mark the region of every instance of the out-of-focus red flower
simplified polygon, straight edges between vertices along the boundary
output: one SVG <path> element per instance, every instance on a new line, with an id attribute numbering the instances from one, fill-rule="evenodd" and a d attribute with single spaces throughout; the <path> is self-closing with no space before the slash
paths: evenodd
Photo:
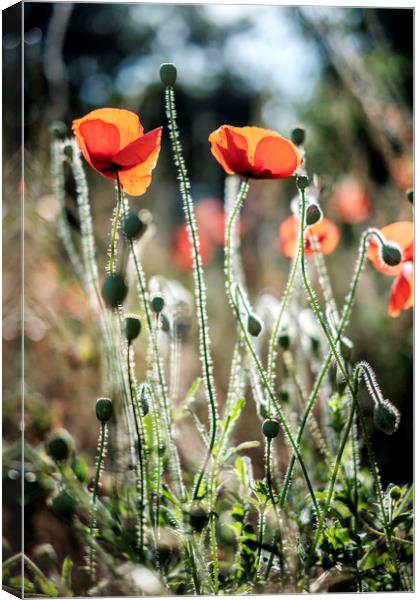
<path id="1" fill-rule="evenodd" d="M 216 159 L 228 174 L 236 174 L 257 179 L 273 179 L 286 178 L 294 174 L 297 168 L 302 162 L 302 156 L 292 142 L 273 131 L 257 127 L 236 127 L 228 125 L 224 125 L 211 133 L 208 139 L 211 145 L 211 151 Z"/>
<path id="2" fill-rule="evenodd" d="M 92 111 L 82 118 L 73 121 L 73 131 L 85 159 L 100 174 L 111 179 L 115 180 L 117 171 L 123 189 L 129 194 L 138 196 L 144 194 L 151 182 L 151 173 L 156 164 L 160 150 L 162 127 L 157 128 L 145 134 L 143 128 L 137 115 L 130 111 L 112 108 L 105 108 Z"/>
<path id="3" fill-rule="evenodd" d="M 388 275 L 395 276 L 390 292 L 390 296 L 388 308 L 388 314 L 393 317 L 398 317 L 402 310 L 414 307 L 414 230 L 413 223 L 409 221 L 395 222 L 381 229 L 381 232 L 385 240 L 394 242 L 400 247 L 402 254 L 402 260 L 400 264 L 394 267 L 390 267 L 382 262 L 380 255 L 378 242 L 373 237 L 367 252 L 367 256 L 378 271 Z"/>
<path id="4" fill-rule="evenodd" d="M 345 179 L 337 185 L 329 201 L 330 207 L 339 219 L 346 223 L 355 224 L 364 221 L 370 216 L 372 208 L 369 197 L 365 189 L 356 179 L 350 177 Z"/>
<path id="5" fill-rule="evenodd" d="M 225 229 L 225 217 L 223 205 L 216 198 L 208 197 L 200 200 L 196 205 L 195 212 L 198 228 L 206 234 L 210 242 L 218 246 L 222 246 L 224 243 Z"/>
<path id="6" fill-rule="evenodd" d="M 392 177 L 400 189 L 404 191 L 409 188 L 413 187 L 413 158 L 409 155 L 406 154 L 394 159 L 393 160 L 390 167 Z"/>
<path id="7" fill-rule="evenodd" d="M 325 255 L 332 253 L 337 246 L 340 238 L 340 232 L 337 226 L 327 218 L 324 218 L 317 223 L 306 228 L 304 242 L 305 254 L 308 258 L 314 254 L 314 242 L 313 237 L 317 240 L 320 252 Z M 299 225 L 299 219 L 292 215 L 281 223 L 279 230 L 277 249 L 287 257 L 292 258 L 295 254 Z"/>
<path id="8" fill-rule="evenodd" d="M 193 262 L 191 254 L 191 244 L 187 230 L 187 226 L 184 224 L 177 228 L 173 236 L 171 247 L 173 261 L 180 270 L 187 271 L 191 271 L 193 267 Z M 207 264 L 213 255 L 215 250 L 215 245 L 210 242 L 208 236 L 203 231 L 199 229 L 200 254 L 203 265 Z"/>

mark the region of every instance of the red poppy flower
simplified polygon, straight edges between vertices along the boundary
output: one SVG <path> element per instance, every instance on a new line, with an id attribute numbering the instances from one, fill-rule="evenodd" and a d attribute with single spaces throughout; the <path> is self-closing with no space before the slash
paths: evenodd
<path id="1" fill-rule="evenodd" d="M 198 228 L 206 234 L 210 242 L 218 246 L 224 245 L 225 229 L 225 216 L 223 204 L 214 198 L 208 197 L 200 200 L 196 205 L 195 212 Z"/>
<path id="2" fill-rule="evenodd" d="M 352 178 L 347 178 L 340 183 L 336 187 L 333 194 L 330 199 L 331 209 L 334 211 L 338 218 L 347 223 L 354 224 L 364 221 L 370 216 L 372 207 L 369 197 L 363 186 L 356 180 Z"/>
<path id="3" fill-rule="evenodd" d="M 388 275 L 394 275 L 396 276 L 391 287 L 388 309 L 388 314 L 393 317 L 397 317 L 403 309 L 407 309 L 414 306 L 414 267 L 413 263 L 414 255 L 414 230 L 413 223 L 408 221 L 395 222 L 381 229 L 381 233 L 387 241 L 391 241 L 398 244 L 402 252 L 402 260 L 400 264 L 395 267 L 390 267 L 384 264 L 380 257 L 378 243 L 375 238 L 372 238 L 367 255 L 377 270 Z"/>
<path id="4" fill-rule="evenodd" d="M 82 118 L 73 121 L 73 131 L 85 159 L 95 170 L 104 176 L 115 180 L 117 171 L 123 189 L 130 195 L 142 195 L 150 185 L 151 179 L 151 173 L 155 166 L 159 155 L 162 127 L 157 128 L 145 134 L 139 119 L 135 113 L 123 109 L 105 108 L 92 111 Z"/>
<path id="5" fill-rule="evenodd" d="M 400 221 L 388 225 L 380 230 L 385 240 L 394 242 L 399 246 L 402 252 L 402 262 L 395 267 L 391 267 L 383 263 L 380 257 L 378 243 L 375 237 L 372 237 L 369 247 L 367 251 L 367 255 L 377 270 L 385 274 L 394 276 L 400 273 L 403 263 L 409 261 L 413 261 L 414 253 L 414 230 L 413 223 L 409 221 Z"/>
<path id="6" fill-rule="evenodd" d="M 321 253 L 325 255 L 332 253 L 338 244 L 340 237 L 340 232 L 337 226 L 328 219 L 324 218 L 317 223 L 305 229 L 304 253 L 308 258 L 314 254 L 314 238 L 317 240 Z M 292 215 L 282 222 L 279 229 L 278 244 L 277 249 L 288 258 L 292 258 L 295 254 L 299 225 L 299 219 Z"/>
<path id="7" fill-rule="evenodd" d="M 179 269 L 183 271 L 191 271 L 193 267 L 193 262 L 191 254 L 191 244 L 186 225 L 184 224 L 176 229 L 172 241 L 172 257 L 174 262 Z M 199 230 L 200 254 L 203 265 L 207 264 L 213 255 L 214 253 L 215 247 L 209 240 L 206 234 L 201 230 Z"/>
<path id="8" fill-rule="evenodd" d="M 394 280 L 390 292 L 390 298 L 388 308 L 388 314 L 393 317 L 399 316 L 401 310 L 407 309 L 414 306 L 414 267 L 413 262 L 407 261 L 402 264 L 401 270 Z"/>
<path id="9" fill-rule="evenodd" d="M 273 179 L 286 178 L 294 174 L 297 168 L 302 162 L 302 157 L 298 150 L 290 140 L 284 138 L 279 134 L 273 131 L 256 127 L 236 127 L 224 125 L 210 134 L 209 139 L 212 154 L 228 174 L 236 174 L 257 179 Z"/>

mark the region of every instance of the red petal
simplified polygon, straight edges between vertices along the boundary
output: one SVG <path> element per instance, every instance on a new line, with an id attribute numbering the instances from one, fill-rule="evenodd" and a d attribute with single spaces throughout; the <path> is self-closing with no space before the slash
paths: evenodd
<path id="1" fill-rule="evenodd" d="M 118 129 L 115 125 L 105 122 L 99 119 L 95 119 L 82 122 L 79 127 L 79 134 L 82 138 L 84 143 L 85 149 L 81 146 L 82 151 L 87 161 L 98 171 L 104 174 L 112 168 L 111 158 L 118 152 L 120 140 L 120 135 Z"/>
<path id="2" fill-rule="evenodd" d="M 286 178 L 292 175 L 301 161 L 301 157 L 292 143 L 288 140 L 279 136 L 267 136 L 260 140 L 256 146 L 254 158 L 254 177 L 259 178 L 277 179 L 278 178 Z"/>
<path id="3" fill-rule="evenodd" d="M 160 141 L 162 132 L 162 127 L 159 127 L 140 137 L 126 146 L 113 156 L 112 161 L 119 166 L 127 168 L 131 168 L 145 162 L 156 149 L 160 145 Z"/>
<path id="4" fill-rule="evenodd" d="M 404 263 L 401 271 L 395 279 L 391 287 L 389 304 L 388 309 L 388 314 L 393 317 L 399 316 L 401 310 L 411 308 L 414 304 L 414 267 L 412 262 Z"/>

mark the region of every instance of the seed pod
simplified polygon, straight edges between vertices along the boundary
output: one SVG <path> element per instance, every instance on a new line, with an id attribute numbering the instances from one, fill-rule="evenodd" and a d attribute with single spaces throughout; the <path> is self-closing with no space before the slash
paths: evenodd
<path id="1" fill-rule="evenodd" d="M 304 176 L 298 176 L 296 179 L 296 184 L 299 190 L 303 190 L 309 187 L 310 183 L 308 177 Z"/>
<path id="2" fill-rule="evenodd" d="M 125 334 L 128 342 L 130 342 L 137 338 L 141 331 L 141 322 L 138 316 L 134 315 L 135 314 L 125 316 L 124 324 Z"/>
<path id="3" fill-rule="evenodd" d="M 280 428 L 279 422 L 275 419 L 270 418 L 265 420 L 262 425 L 262 432 L 265 437 L 269 439 L 273 439 L 274 438 L 279 434 Z"/>
<path id="4" fill-rule="evenodd" d="M 248 333 L 254 337 L 257 337 L 260 333 L 262 329 L 262 325 L 259 319 L 255 316 L 251 314 L 248 316 L 247 327 Z"/>
<path id="5" fill-rule="evenodd" d="M 96 403 L 96 416 L 99 421 L 103 423 L 107 422 L 111 419 L 113 411 L 112 400 L 108 398 L 99 398 Z"/>
<path id="6" fill-rule="evenodd" d="M 65 490 L 61 490 L 54 498 L 51 505 L 53 513 L 58 517 L 67 520 L 71 518 L 74 514 L 77 506 L 77 502 L 73 495 Z"/>
<path id="7" fill-rule="evenodd" d="M 201 532 L 204 528 L 208 520 L 208 516 L 206 511 L 202 507 L 198 506 L 193 508 L 192 508 L 189 514 L 189 521 L 191 526 L 193 530 L 197 532 Z"/>
<path id="8" fill-rule="evenodd" d="M 163 297 L 159 295 L 155 295 L 152 299 L 150 303 L 152 310 L 157 314 L 159 314 L 163 309 L 165 303 Z"/>
<path id="9" fill-rule="evenodd" d="M 392 435 L 397 429 L 399 424 L 400 418 L 399 411 L 388 401 L 386 400 L 380 403 L 379 402 L 375 405 L 374 414 L 374 422 L 377 429 L 388 435 Z"/>
<path id="10" fill-rule="evenodd" d="M 140 238 L 144 233 L 147 227 L 147 226 L 139 217 L 136 213 L 129 213 L 125 218 L 123 222 L 122 230 L 126 238 L 131 241 Z"/>
<path id="11" fill-rule="evenodd" d="M 59 429 L 51 434 L 51 435 L 46 442 L 45 447 L 47 454 L 56 461 L 63 461 L 69 458 L 74 447 L 73 440 L 69 433 L 63 429 Z"/>
<path id="12" fill-rule="evenodd" d="M 102 288 L 102 295 L 105 301 L 106 305 L 110 308 L 117 308 L 124 300 L 128 292 L 128 289 L 123 276 L 117 273 L 115 273 L 107 276 L 104 281 Z"/>
<path id="13" fill-rule="evenodd" d="M 310 226 L 315 224 L 323 218 L 323 216 L 322 212 L 320 208 L 317 204 L 313 203 L 308 206 L 306 210 L 306 226 Z"/>
<path id="14" fill-rule="evenodd" d="M 394 486 L 390 489 L 389 494 L 389 496 L 394 500 L 396 501 L 400 499 L 401 497 L 401 488 L 398 486 Z"/>
<path id="15" fill-rule="evenodd" d="M 160 77 L 163 84 L 167 87 L 171 87 L 175 84 L 177 77 L 177 71 L 176 66 L 172 63 L 163 63 L 160 67 Z"/>
<path id="16" fill-rule="evenodd" d="M 50 130 L 52 137 L 58 140 L 62 140 L 66 137 L 67 129 L 65 123 L 64 123 L 60 121 L 56 121 L 51 125 Z"/>
<path id="17" fill-rule="evenodd" d="M 306 133 L 304 129 L 300 127 L 297 127 L 292 130 L 291 135 L 291 139 L 293 143 L 297 146 L 304 144 L 306 135 Z"/>
<path id="18" fill-rule="evenodd" d="M 380 250 L 380 255 L 383 262 L 390 267 L 394 267 L 399 265 L 402 259 L 402 255 L 401 251 L 398 246 L 388 242 L 388 243 L 381 245 Z"/>

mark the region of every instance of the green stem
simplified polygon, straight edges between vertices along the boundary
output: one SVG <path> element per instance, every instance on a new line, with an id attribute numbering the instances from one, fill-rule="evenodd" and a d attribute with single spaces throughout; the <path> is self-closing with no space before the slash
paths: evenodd
<path id="1" fill-rule="evenodd" d="M 192 244 L 193 269 L 195 282 L 196 302 L 201 350 L 200 354 L 207 395 L 209 406 L 211 431 L 208 452 L 195 485 L 193 500 L 198 497 L 200 486 L 216 441 L 218 421 L 217 403 L 212 372 L 212 361 L 210 351 L 210 342 L 207 325 L 206 290 L 203 275 L 197 227 L 195 220 L 193 204 L 190 192 L 190 184 L 183 156 L 176 119 L 174 93 L 173 88 L 167 86 L 165 96 L 165 104 L 175 164 L 177 169 L 184 212 L 186 217 L 188 230 Z"/>
<path id="2" fill-rule="evenodd" d="M 89 539 L 91 540 L 94 534 L 94 530 L 96 526 L 96 505 L 99 487 L 100 475 L 103 463 L 106 440 L 107 426 L 105 422 L 100 422 L 100 432 L 95 474 L 93 486 L 91 503 L 92 503 L 89 521 Z M 94 577 L 94 551 L 93 544 L 89 542 L 88 566 L 88 570 L 93 580 Z"/>
<path id="3" fill-rule="evenodd" d="M 116 211 L 113 223 L 111 239 L 110 253 L 108 269 L 111 274 L 115 272 L 114 263 L 116 251 L 116 240 L 119 220 L 122 202 L 122 198 L 121 189 L 118 171 L 116 171 L 117 191 L 117 204 Z"/>
<path id="4" fill-rule="evenodd" d="M 233 209 L 229 218 L 226 234 L 226 264 L 225 268 L 226 274 L 226 288 L 228 299 L 240 328 L 245 343 L 257 369 L 262 387 L 269 396 L 276 410 L 278 418 L 295 455 L 300 463 L 302 470 L 313 504 L 314 509 L 319 519 L 319 507 L 309 477 L 304 461 L 294 441 L 293 437 L 277 400 L 272 390 L 259 358 L 249 337 L 247 330 L 242 321 L 240 311 L 232 292 L 233 281 L 232 266 L 232 246 L 231 242 L 233 225 L 243 203 L 250 185 L 246 179 L 241 186 Z"/>

